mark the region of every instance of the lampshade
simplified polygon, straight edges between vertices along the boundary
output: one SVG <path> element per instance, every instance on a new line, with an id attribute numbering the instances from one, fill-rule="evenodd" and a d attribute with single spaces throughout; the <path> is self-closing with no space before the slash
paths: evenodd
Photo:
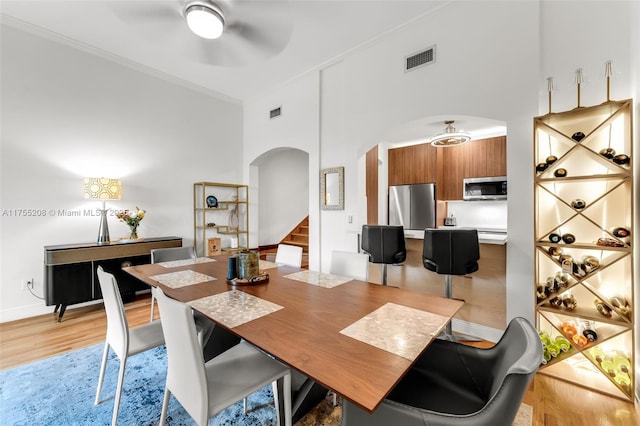
<path id="1" fill-rule="evenodd" d="M 454 120 L 448 120 L 443 123 L 446 125 L 444 132 L 430 139 L 429 141 L 432 145 L 440 147 L 446 147 L 459 145 L 467 142 L 471 139 L 471 135 L 469 133 L 462 131 L 458 132 L 453 126 Z"/>
<path id="2" fill-rule="evenodd" d="M 117 179 L 105 178 L 83 178 L 84 186 L 83 192 L 85 199 L 112 200 L 117 200 L 121 199 L 121 181 Z"/>
<path id="3" fill-rule="evenodd" d="M 185 17 L 189 28 L 197 35 L 203 38 L 210 39 L 216 39 L 220 37 L 224 29 L 224 19 L 221 12 L 211 5 L 197 4 L 192 4 L 185 9 Z"/>

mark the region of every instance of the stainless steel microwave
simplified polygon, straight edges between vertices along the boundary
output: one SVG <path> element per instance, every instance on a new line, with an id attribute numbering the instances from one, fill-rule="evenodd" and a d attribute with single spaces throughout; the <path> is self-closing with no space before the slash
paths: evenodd
<path id="1" fill-rule="evenodd" d="M 503 200 L 507 199 L 507 176 L 499 176 L 497 177 L 469 178 L 463 179 L 463 200 Z"/>

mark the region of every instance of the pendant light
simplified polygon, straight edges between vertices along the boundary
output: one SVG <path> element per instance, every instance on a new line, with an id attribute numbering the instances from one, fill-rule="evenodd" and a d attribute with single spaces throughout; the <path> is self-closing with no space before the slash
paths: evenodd
<path id="1" fill-rule="evenodd" d="M 444 132 L 430 139 L 429 142 L 433 145 L 439 147 L 446 147 L 460 145 L 467 142 L 471 139 L 471 135 L 469 133 L 462 131 L 456 131 L 455 126 L 453 128 L 454 120 L 448 120 L 443 123 L 446 125 Z"/>
<path id="2" fill-rule="evenodd" d="M 203 3 L 195 3 L 186 7 L 184 14 L 189 28 L 197 35 L 206 39 L 218 39 L 222 34 L 225 22 L 222 14 L 215 6 Z"/>

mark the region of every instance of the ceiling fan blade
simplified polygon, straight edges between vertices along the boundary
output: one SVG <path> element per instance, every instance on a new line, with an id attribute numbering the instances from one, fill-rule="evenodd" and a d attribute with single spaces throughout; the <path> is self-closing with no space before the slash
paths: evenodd
<path id="1" fill-rule="evenodd" d="M 162 1 L 123 1 L 109 2 L 112 10 L 126 25 L 132 27 L 139 38 L 151 43 L 158 49 L 176 54 L 190 61 L 217 66 L 244 66 L 274 56 L 283 50 L 289 42 L 292 30 L 289 2 L 284 0 L 199 0 L 198 3 L 211 3 L 219 8 L 225 18 L 225 30 L 219 39 L 209 40 L 198 37 L 188 29 L 183 14 L 183 9 L 194 1 L 184 0 L 164 0 Z"/>

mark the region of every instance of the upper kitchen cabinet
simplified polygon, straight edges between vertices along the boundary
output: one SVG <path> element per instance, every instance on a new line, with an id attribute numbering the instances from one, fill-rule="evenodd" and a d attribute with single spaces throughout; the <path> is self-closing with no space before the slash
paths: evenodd
<path id="1" fill-rule="evenodd" d="M 422 183 L 429 183 L 436 182 L 437 178 L 437 148 L 427 143 L 388 150 L 389 173 L 388 182 L 388 186 Z"/>
<path id="2" fill-rule="evenodd" d="M 463 179 L 473 177 L 506 176 L 506 136 L 491 138 L 477 140 L 458 146 L 436 148 L 428 143 L 389 150 L 389 186 L 407 184 L 435 182 L 438 200 L 463 200 Z"/>

